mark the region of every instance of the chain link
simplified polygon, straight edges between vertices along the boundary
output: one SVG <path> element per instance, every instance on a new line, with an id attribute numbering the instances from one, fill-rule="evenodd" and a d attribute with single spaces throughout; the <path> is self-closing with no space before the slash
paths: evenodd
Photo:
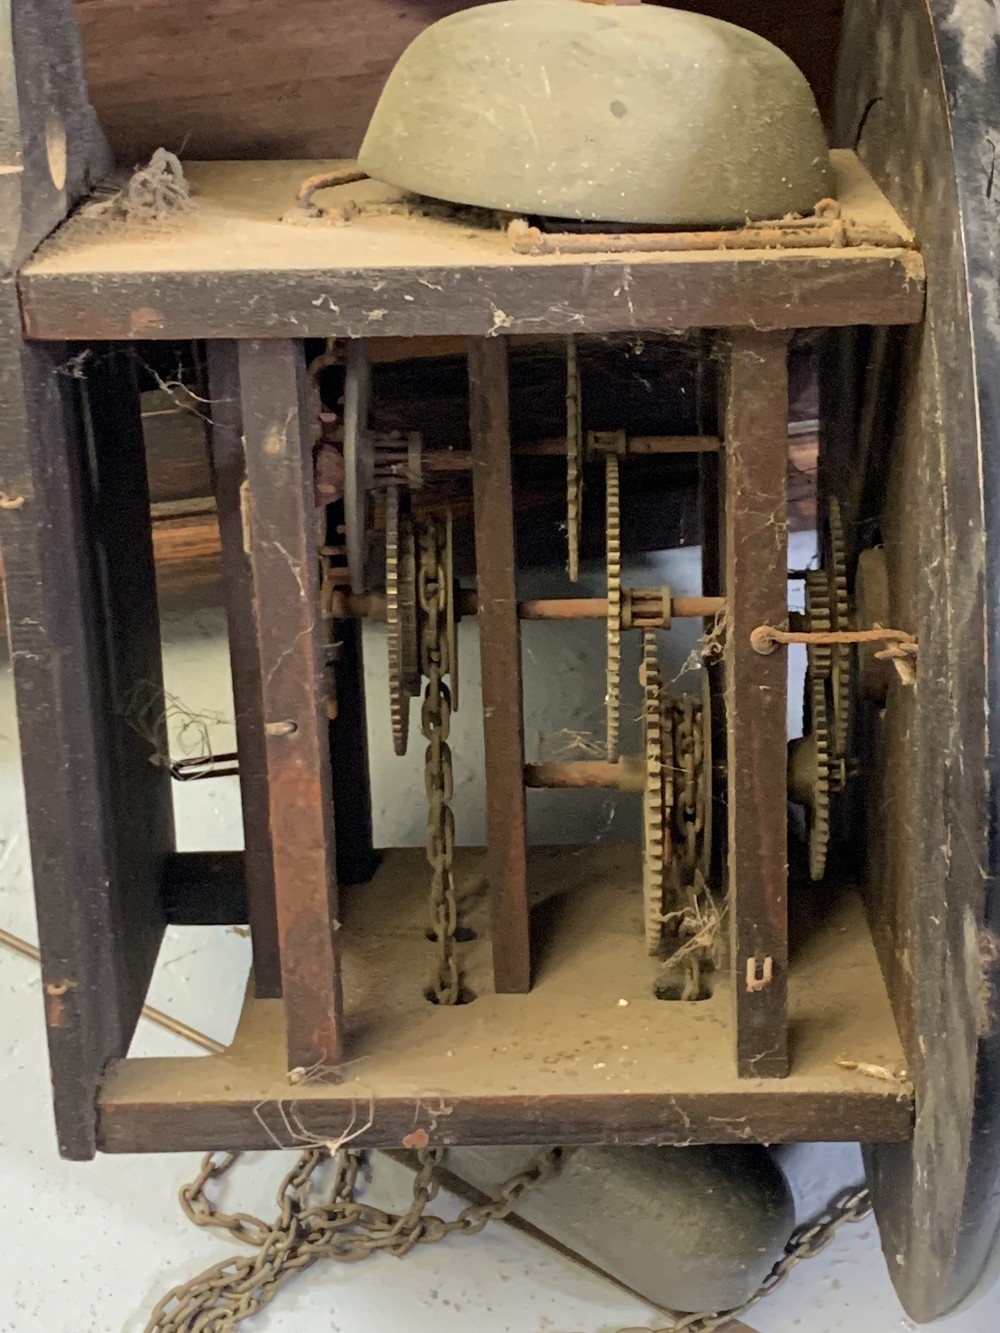
<path id="1" fill-rule="evenodd" d="M 843 1224 L 859 1222 L 869 1215 L 872 1209 L 870 1193 L 865 1186 L 853 1186 L 837 1194 L 820 1214 L 795 1229 L 782 1255 L 752 1297 L 738 1307 L 722 1312 L 694 1314 L 683 1317 L 664 1333 L 713 1333 L 746 1313 L 780 1287 L 798 1264 L 817 1255 L 830 1244 Z"/>
<path id="2" fill-rule="evenodd" d="M 452 671 L 447 615 L 448 599 L 453 595 L 445 571 L 446 523 L 435 516 L 422 522 L 419 529 L 418 596 L 421 613 L 420 669 L 427 682 L 421 710 L 421 730 L 427 742 L 424 772 L 428 808 L 426 850 L 431 872 L 430 902 L 431 930 L 437 950 L 436 970 L 430 991 L 438 1004 L 457 1005 L 461 997 L 461 979 L 456 952 L 458 918 L 453 869 L 455 838 L 454 816 L 451 807 L 454 791 L 453 766 L 449 738 L 452 707 L 450 690 L 443 677 Z"/>
<path id="3" fill-rule="evenodd" d="M 702 705 L 690 696 L 672 702 L 674 745 L 673 755 L 675 788 L 674 823 L 678 839 L 678 870 L 674 887 L 674 910 L 668 914 L 674 921 L 673 932 L 678 944 L 677 957 L 685 976 L 681 1000 L 700 1000 L 703 996 L 702 970 L 715 964 L 712 938 L 691 947 L 688 942 L 705 935 L 706 910 L 711 907 L 711 895 L 705 882 L 701 865 L 705 844 L 705 831 L 709 808 L 711 775 L 706 762 Z"/>
<path id="4" fill-rule="evenodd" d="M 359 1262 L 381 1251 L 401 1258 L 418 1245 L 438 1242 L 452 1235 L 476 1236 L 490 1221 L 505 1218 L 527 1192 L 540 1186 L 557 1172 L 564 1156 L 562 1148 L 547 1149 L 505 1182 L 490 1201 L 465 1207 L 454 1220 L 445 1220 L 426 1211 L 440 1190 L 434 1174 L 443 1153 L 435 1148 L 418 1153 L 411 1202 L 405 1211 L 395 1215 L 358 1201 L 355 1196 L 365 1153 L 342 1148 L 332 1159 L 335 1174 L 324 1199 L 316 1199 L 316 1174 L 331 1158 L 326 1149 L 316 1148 L 304 1151 L 282 1181 L 277 1192 L 278 1216 L 270 1224 L 248 1213 L 223 1211 L 206 1195 L 207 1187 L 227 1173 L 239 1159 L 240 1153 L 206 1154 L 197 1178 L 180 1190 L 181 1207 L 192 1224 L 227 1232 L 233 1239 L 256 1248 L 255 1255 L 230 1257 L 170 1291 L 155 1307 L 144 1333 L 225 1333 L 272 1301 L 285 1282 L 321 1258 L 343 1263 Z M 869 1190 L 856 1185 L 836 1195 L 821 1213 L 795 1229 L 782 1255 L 751 1298 L 734 1309 L 680 1316 L 670 1327 L 655 1333 L 712 1333 L 725 1327 L 775 1291 L 799 1263 L 821 1253 L 843 1224 L 861 1221 L 872 1211 Z"/>
<path id="5" fill-rule="evenodd" d="M 193 1224 L 226 1232 L 236 1240 L 254 1246 L 256 1254 L 225 1259 L 188 1282 L 176 1286 L 156 1305 L 144 1333 L 225 1333 L 269 1304 L 287 1280 L 322 1258 L 344 1263 L 359 1262 L 380 1251 L 402 1258 L 417 1245 L 438 1242 L 453 1234 L 476 1235 L 492 1220 L 506 1217 L 526 1192 L 544 1182 L 558 1170 L 562 1154 L 559 1148 L 546 1150 L 504 1183 L 492 1201 L 465 1207 L 454 1220 L 447 1221 L 426 1212 L 440 1189 L 434 1175 L 441 1156 L 439 1149 L 420 1153 L 409 1208 L 397 1215 L 358 1201 L 355 1196 L 364 1153 L 343 1149 L 334 1156 L 334 1178 L 325 1198 L 317 1200 L 315 1176 L 330 1155 L 323 1147 L 304 1151 L 280 1184 L 277 1194 L 278 1215 L 272 1223 L 242 1212 L 224 1213 L 206 1194 L 207 1185 L 223 1176 L 238 1161 L 239 1153 L 207 1154 L 197 1178 L 179 1192 L 182 1209 Z"/>
<path id="6" fill-rule="evenodd" d="M 704 824 L 699 793 L 702 765 L 702 735 L 700 718 L 696 718 L 695 701 L 686 696 L 675 705 L 678 713 L 674 726 L 675 744 L 675 760 L 679 774 L 675 816 L 682 847 L 684 868 L 688 875 L 692 874 L 699 860 L 699 840 Z"/>

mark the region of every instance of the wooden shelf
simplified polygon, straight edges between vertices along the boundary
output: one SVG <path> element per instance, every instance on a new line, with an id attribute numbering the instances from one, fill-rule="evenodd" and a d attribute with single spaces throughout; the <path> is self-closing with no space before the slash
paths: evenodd
<path id="1" fill-rule="evenodd" d="M 902 1051 L 860 901 L 853 891 L 822 899 L 811 889 L 812 921 L 792 957 L 789 984 L 791 1073 L 786 1079 L 738 1079 L 736 1070 L 730 980 L 720 971 L 713 998 L 694 1005 L 657 1000 L 652 990 L 656 969 L 643 950 L 639 853 L 630 847 L 533 849 L 529 863 L 537 976 L 529 995 L 495 995 L 492 986 L 482 851 L 462 848 L 457 855 L 456 878 L 465 921 L 482 934 L 461 949 L 475 1002 L 457 1009 L 437 1008 L 422 999 L 431 957 L 424 938 L 427 866 L 420 850 L 388 851 L 374 881 L 345 895 L 343 926 L 346 1033 L 344 1082 L 288 1084 L 281 1002 L 248 1000 L 233 1045 L 223 1056 L 123 1060 L 109 1067 L 99 1095 L 99 1141 L 103 1151 L 118 1152 L 293 1146 L 300 1128 L 324 1141 L 369 1125 L 354 1142 L 383 1147 L 430 1143 L 590 1142 L 649 1143 L 822 1140 L 903 1141 L 912 1131 L 912 1088 L 890 1075 L 903 1067 Z M 888 1072 L 885 1078 L 841 1067 L 840 1059 Z"/>
<path id="2" fill-rule="evenodd" d="M 472 228 L 467 222 L 420 216 L 360 215 L 348 224 L 282 222 L 303 177 L 336 164 L 304 161 L 187 163 L 193 206 L 159 222 L 119 221 L 78 211 L 22 269 L 19 286 L 25 333 L 32 339 L 146 339 L 410 336 L 589 333 L 724 327 L 790 328 L 917 323 L 923 311 L 924 271 L 906 228 L 852 152 L 836 151 L 831 157 L 844 218 L 884 237 L 887 244 L 832 248 L 619 255 L 516 255 L 503 232 Z M 376 182 L 325 191 L 318 202 L 399 197 Z"/>

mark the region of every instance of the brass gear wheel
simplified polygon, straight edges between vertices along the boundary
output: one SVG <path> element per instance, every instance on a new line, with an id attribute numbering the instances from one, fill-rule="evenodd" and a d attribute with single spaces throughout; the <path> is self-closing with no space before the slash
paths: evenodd
<path id="1" fill-rule="evenodd" d="M 832 630 L 839 631 L 851 630 L 847 577 L 846 553 L 839 499 L 831 496 L 828 501 L 826 522 L 824 526 L 823 568 L 827 580 Z M 851 650 L 849 645 L 843 644 L 831 647 L 832 709 L 832 745 L 834 755 L 839 759 L 845 759 L 848 742 L 852 693 L 851 670 Z"/>
<path id="2" fill-rule="evenodd" d="M 567 423 L 566 446 L 567 470 L 567 567 L 569 576 L 575 583 L 579 578 L 579 557 L 583 486 L 582 464 L 583 460 L 583 425 L 576 339 L 571 334 L 566 341 L 567 378 L 566 389 Z"/>
<path id="3" fill-rule="evenodd" d="M 830 781 L 832 762 L 830 746 L 830 680 L 815 674 L 806 678 L 805 711 L 805 733 L 793 751 L 793 767 L 796 777 L 797 794 L 806 806 L 810 878 L 819 882 L 825 875 L 829 843 Z"/>
<path id="4" fill-rule="evenodd" d="M 343 446 L 345 478 L 344 506 L 347 559 L 352 591 L 358 594 L 364 593 L 370 524 L 369 499 L 373 476 L 372 438 L 369 428 L 369 415 L 371 396 L 371 369 L 366 340 L 352 339 L 347 350 L 344 396 L 344 441 Z"/>
<path id="5" fill-rule="evenodd" d="M 667 871 L 671 861 L 672 849 L 669 831 L 673 800 L 672 752 L 673 748 L 671 708 L 665 705 L 665 695 L 659 669 L 655 630 L 643 633 L 643 655 L 640 675 L 643 697 L 642 719 L 644 776 L 643 799 L 643 863 L 642 876 L 644 911 L 644 930 L 648 953 L 652 956 L 658 955 L 662 947 Z"/>
<path id="6" fill-rule="evenodd" d="M 805 576 L 805 612 L 806 628 L 808 632 L 829 632 L 832 628 L 832 612 L 830 604 L 828 580 L 823 570 L 808 570 Z M 829 677 L 832 672 L 832 649 L 829 645 L 807 644 L 807 671 L 809 676 Z"/>
<path id="7" fill-rule="evenodd" d="M 613 762 L 618 759 L 621 697 L 621 656 L 622 610 L 619 464 L 617 455 L 611 453 L 606 460 L 606 549 L 607 583 L 607 694 L 606 698 L 607 728 L 606 750 L 608 760 Z"/>
<path id="8" fill-rule="evenodd" d="M 420 683 L 415 544 L 412 523 L 408 514 L 401 512 L 399 487 L 390 487 L 386 493 L 386 559 L 385 582 L 390 716 L 394 750 L 397 755 L 405 755 L 408 740 L 410 700 L 419 693 Z"/>

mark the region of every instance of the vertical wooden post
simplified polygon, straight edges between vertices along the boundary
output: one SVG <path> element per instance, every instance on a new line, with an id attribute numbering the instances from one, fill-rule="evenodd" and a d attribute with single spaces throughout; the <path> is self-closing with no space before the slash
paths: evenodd
<path id="1" fill-rule="evenodd" d="M 150 760 L 165 749 L 160 641 L 139 399 L 131 350 L 104 345 L 97 350 L 23 343 L 14 279 L 0 275 L 0 410 L 4 424 L 0 477 L 0 538 L 41 951 L 43 989 L 59 1150 L 64 1157 L 87 1160 L 96 1152 L 96 1107 L 99 1082 L 109 1061 L 125 1057 L 155 964 L 163 932 L 162 878 L 174 844 L 169 770 Z"/>
<path id="2" fill-rule="evenodd" d="M 732 335 L 725 395 L 725 588 L 728 604 L 725 665 L 728 748 L 728 884 L 734 978 L 736 1054 L 739 1074 L 744 1077 L 782 1077 L 788 1073 L 787 1014 L 787 657 L 782 650 L 763 657 L 751 647 L 750 634 L 760 624 L 787 627 L 787 343 L 785 335 L 741 331 Z"/>
<path id="3" fill-rule="evenodd" d="M 238 343 L 220 340 L 207 343 L 207 360 L 211 420 L 210 443 L 214 488 L 220 532 L 224 597 L 227 620 L 243 814 L 247 903 L 253 953 L 255 994 L 260 998 L 280 998 L 281 984 L 270 829 L 268 774 L 261 708 L 261 680 L 256 629 L 252 605 L 252 579 L 249 552 L 246 548 L 242 500 L 246 475 L 240 395 Z"/>
<path id="4" fill-rule="evenodd" d="M 507 347 L 503 338 L 469 339 L 468 350 L 477 583 L 478 588 L 487 810 L 486 820 L 495 988 L 500 994 L 529 991 L 531 976 L 529 914 L 527 894 L 522 671 L 519 621 L 517 615 L 508 386 Z"/>
<path id="5" fill-rule="evenodd" d="M 323 673 L 311 444 L 303 352 L 298 342 L 251 340 L 239 344 L 239 365 L 247 479 L 246 512 L 263 711 L 273 869 L 289 1068 L 335 1067 L 341 1060 L 341 992 L 337 930 L 332 797 Z"/>

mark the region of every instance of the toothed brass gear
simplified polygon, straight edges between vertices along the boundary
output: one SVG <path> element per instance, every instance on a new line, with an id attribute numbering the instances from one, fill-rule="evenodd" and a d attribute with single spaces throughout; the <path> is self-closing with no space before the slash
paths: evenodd
<path id="1" fill-rule="evenodd" d="M 344 437 L 343 448 L 345 479 L 344 488 L 345 542 L 352 591 L 358 594 L 365 592 L 366 570 L 370 524 L 370 496 L 373 479 L 372 435 L 369 420 L 371 393 L 371 369 L 366 339 L 352 339 L 348 347 L 345 375 L 344 400 Z"/>
<path id="2" fill-rule="evenodd" d="M 399 488 L 391 487 L 386 493 L 386 559 L 385 582 L 390 718 L 394 750 L 397 755 L 406 754 L 409 726 L 410 700 L 418 694 L 420 683 L 415 544 L 412 524 L 408 514 L 401 512 Z"/>
<path id="3" fill-rule="evenodd" d="M 567 465 L 567 567 L 569 576 L 575 583 L 579 578 L 579 556 L 583 487 L 583 424 L 576 340 L 571 334 L 566 341 L 567 376 L 566 393 L 567 419 L 566 449 Z"/>
<path id="4" fill-rule="evenodd" d="M 805 576 L 805 619 L 807 632 L 829 632 L 833 626 L 827 578 L 823 570 L 808 570 Z M 829 677 L 832 671 L 832 650 L 829 645 L 817 644 L 807 644 L 807 671 L 809 676 Z"/>
<path id="5" fill-rule="evenodd" d="M 617 455 L 612 454 L 606 458 L 606 553 L 607 575 L 607 734 L 606 747 L 608 760 L 614 761 L 618 758 L 620 721 L 622 608 L 619 463 Z"/>
<path id="6" fill-rule="evenodd" d="M 643 655 L 640 675 L 643 697 L 643 753 L 645 770 L 643 796 L 643 865 L 642 874 L 645 938 L 650 956 L 658 955 L 662 947 L 667 875 L 672 853 L 669 831 L 673 800 L 672 750 L 672 713 L 666 699 L 659 669 L 655 631 L 643 633 Z"/>
<path id="7" fill-rule="evenodd" d="M 851 630 L 847 576 L 846 553 L 840 505 L 836 496 L 828 499 L 827 518 L 824 527 L 823 566 L 828 585 L 828 595 L 831 617 L 831 628 L 835 631 Z M 845 759 L 850 727 L 850 713 L 852 698 L 851 665 L 851 650 L 848 644 L 832 646 L 831 655 L 832 704 L 832 749 L 838 759 Z"/>
<path id="8" fill-rule="evenodd" d="M 830 783 L 832 760 L 830 745 L 830 683 L 828 679 L 815 675 L 806 680 L 806 735 L 804 739 L 811 765 L 808 800 L 806 805 L 810 878 L 814 881 L 821 881 L 825 875 L 829 843 Z"/>

